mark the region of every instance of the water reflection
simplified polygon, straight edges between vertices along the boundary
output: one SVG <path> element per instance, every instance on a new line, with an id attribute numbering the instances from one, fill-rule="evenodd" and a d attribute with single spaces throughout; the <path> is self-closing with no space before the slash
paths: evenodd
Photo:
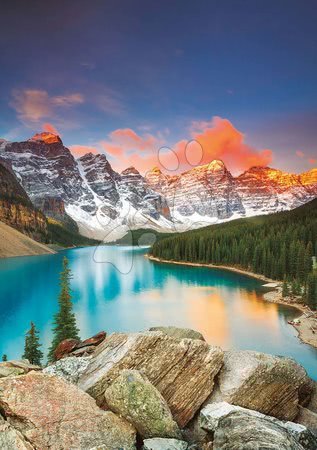
<path id="1" fill-rule="evenodd" d="M 317 352 L 297 339 L 295 330 L 286 322 L 297 313 L 293 309 L 280 305 L 264 302 L 262 284 L 255 279 L 224 271 L 155 263 L 148 261 L 143 255 L 144 251 L 108 246 L 98 249 L 101 263 L 96 262 L 94 247 L 68 250 L 57 255 L 14 259 L 0 261 L 0 309 L 1 331 L 0 354 L 7 353 L 10 358 L 20 357 L 23 351 L 24 335 L 32 319 L 39 328 L 42 341 L 46 350 L 51 340 L 51 323 L 53 315 L 57 308 L 58 282 L 63 256 L 67 254 L 73 274 L 72 285 L 75 311 L 82 338 L 87 337 L 103 329 L 107 331 L 135 331 L 158 325 L 173 325 L 193 328 L 202 332 L 208 342 L 226 348 L 249 349 L 292 356 L 304 365 L 313 377 L 317 378 Z M 132 270 L 123 274 L 121 269 L 128 268 L 133 260 Z"/>

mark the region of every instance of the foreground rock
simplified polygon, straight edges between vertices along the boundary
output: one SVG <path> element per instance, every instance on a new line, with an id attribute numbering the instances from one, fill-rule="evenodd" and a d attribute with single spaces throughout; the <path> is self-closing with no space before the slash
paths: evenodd
<path id="1" fill-rule="evenodd" d="M 306 401 L 311 395 L 313 388 L 313 384 L 302 367 L 290 358 L 278 357 L 252 351 L 231 351 L 225 353 L 223 369 L 219 372 L 217 388 L 207 402 L 214 402 L 225 401 L 232 404 L 255 410 L 274 417 L 284 420 L 294 420 L 299 411 L 299 404 Z"/>
<path id="2" fill-rule="evenodd" d="M 102 343 L 106 337 L 106 334 L 103 330 L 95 335 L 83 341 L 75 339 L 66 339 L 61 342 L 56 348 L 54 352 L 55 359 L 59 360 L 66 357 L 74 356 L 78 357 L 87 356 L 91 354 L 95 351 L 96 347 Z"/>
<path id="3" fill-rule="evenodd" d="M 118 417 L 110 411 L 104 412 L 99 409 L 92 398 L 74 386 L 57 377 L 45 375 L 41 373 L 32 372 L 24 376 L 0 379 L 0 409 L 5 416 L 7 423 L 16 429 L 34 448 L 44 450 L 48 449 L 53 450 L 69 449 L 84 450 L 105 446 L 108 450 L 117 450 L 121 448 L 125 450 L 135 449 L 136 430 L 123 419 Z"/>
<path id="4" fill-rule="evenodd" d="M 2 362 L 0 364 L 0 377 L 8 376 L 13 375 L 18 375 L 25 374 L 31 371 L 38 371 L 42 369 L 40 366 L 32 364 L 26 359 L 21 359 L 23 360 L 13 360 Z"/>
<path id="5" fill-rule="evenodd" d="M 297 417 L 296 418 L 296 422 L 310 429 L 317 437 L 317 413 L 314 412 L 306 408 L 300 406 L 299 409 L 299 413 Z M 317 449 L 317 444 L 316 447 Z"/>
<path id="6" fill-rule="evenodd" d="M 178 339 L 182 339 L 186 338 L 191 339 L 196 339 L 200 340 L 205 341 L 205 340 L 202 334 L 194 330 L 187 328 L 180 328 L 172 326 L 159 326 L 157 327 L 153 327 L 148 330 L 151 331 L 157 331 L 167 335 Z"/>
<path id="7" fill-rule="evenodd" d="M 36 450 L 30 443 L 26 441 L 21 433 L 10 426 L 8 422 L 6 421 L 0 416 L 0 448 L 3 450 Z"/>
<path id="8" fill-rule="evenodd" d="M 105 395 L 107 405 L 111 410 L 125 418 L 132 423 L 143 438 L 158 437 L 162 437 L 177 438 L 181 437 L 180 431 L 163 397 L 153 385 L 149 382 L 147 378 L 135 370 L 123 370 L 110 387 L 106 390 Z"/>
<path id="9" fill-rule="evenodd" d="M 50 375 L 55 375 L 64 379 L 72 383 L 77 384 L 80 377 L 88 367 L 91 357 L 77 357 L 74 356 L 70 357 L 64 358 L 58 361 L 43 369 L 43 373 Z"/>
<path id="10" fill-rule="evenodd" d="M 156 438 L 152 439 L 148 439 L 144 440 L 143 450 L 186 450 L 188 449 L 188 445 L 189 444 L 184 441 L 173 439 Z"/>
<path id="11" fill-rule="evenodd" d="M 145 333 L 127 334 L 115 333 L 111 335 L 97 348 L 85 373 L 80 377 L 79 386 L 97 400 L 98 405 L 105 405 L 104 393 L 118 376 L 122 369 L 136 369 L 141 371 L 158 390 L 166 401 L 178 425 L 182 427 L 189 421 L 213 390 L 214 379 L 221 367 L 223 360 L 223 351 L 219 348 L 210 346 L 206 343 L 199 340 L 185 339 L 181 340 L 169 337 L 159 332 L 143 332 Z"/>
<path id="12" fill-rule="evenodd" d="M 231 405 L 225 402 L 221 402 L 208 405 L 201 410 L 199 420 L 201 427 L 209 432 L 215 433 L 217 432 L 220 437 L 222 428 L 231 427 L 232 429 L 225 430 L 226 439 L 231 442 L 243 443 L 244 439 L 248 439 L 252 442 L 263 445 L 263 448 L 279 448 L 278 446 L 274 447 L 270 447 L 276 439 L 276 445 L 286 445 L 282 448 L 296 448 L 303 448 L 307 450 L 315 450 L 317 447 L 317 437 L 309 430 L 304 426 L 291 422 L 283 422 L 273 417 L 267 416 L 258 412 L 237 406 Z M 242 437 L 244 433 L 242 427 L 245 427 L 245 435 L 247 438 Z M 226 448 L 237 448 L 235 447 L 223 447 Z M 238 423 L 241 418 L 241 425 Z M 230 419 L 232 422 L 230 426 Z"/>

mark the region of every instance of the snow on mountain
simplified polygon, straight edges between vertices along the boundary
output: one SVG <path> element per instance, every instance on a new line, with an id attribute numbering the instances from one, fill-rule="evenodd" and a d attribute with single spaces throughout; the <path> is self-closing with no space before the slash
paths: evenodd
<path id="1" fill-rule="evenodd" d="M 76 160 L 64 145 L 59 137 L 51 133 L 39 133 L 27 141 L 21 142 L 0 141 L 0 158 L 10 165 L 34 205 L 40 208 L 48 215 L 56 213 L 60 219 L 64 211 L 77 222 L 80 232 L 87 236 L 110 241 L 122 236 L 130 229 L 149 228 L 161 231 L 181 231 L 241 217 L 267 213 L 294 208 L 317 197 L 317 168 L 300 175 L 294 175 L 266 167 L 254 167 L 234 178 L 221 160 L 214 160 L 209 164 L 196 167 L 179 175 L 166 175 L 157 167 L 149 171 L 144 178 L 134 167 L 129 167 L 120 174 L 114 171 L 105 155 L 89 153 Z"/>

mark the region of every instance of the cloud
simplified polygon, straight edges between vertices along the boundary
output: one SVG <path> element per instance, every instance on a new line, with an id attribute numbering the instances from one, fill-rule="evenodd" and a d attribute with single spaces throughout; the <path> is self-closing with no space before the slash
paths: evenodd
<path id="1" fill-rule="evenodd" d="M 209 121 L 192 122 L 186 137 L 170 146 L 171 150 L 167 148 L 168 133 L 139 133 L 130 128 L 119 128 L 109 133 L 107 139 L 99 142 L 93 148 L 82 146 L 71 146 L 72 150 L 76 155 L 86 153 L 93 150 L 103 152 L 111 159 L 116 170 L 122 170 L 132 165 L 143 173 L 155 166 L 172 171 L 178 169 L 183 171 L 189 169 L 194 165 L 206 164 L 215 159 L 221 159 L 232 173 L 238 173 L 253 166 L 265 166 L 271 163 L 274 153 L 268 149 L 259 150 L 245 142 L 245 135 L 235 128 L 229 120 L 218 117 L 215 117 Z M 175 159 L 179 161 L 175 166 Z M 161 147 L 167 147 L 161 151 Z"/>
<path id="2" fill-rule="evenodd" d="M 252 146 L 246 144 L 244 134 L 236 129 L 229 120 L 218 117 L 213 117 L 210 122 L 193 122 L 191 128 L 191 137 L 200 144 L 203 153 L 201 163 L 207 164 L 214 159 L 222 159 L 230 170 L 234 172 L 245 170 L 253 166 L 265 166 L 271 163 L 273 156 L 273 152 L 268 149 L 258 150 Z"/>
<path id="3" fill-rule="evenodd" d="M 96 154 L 100 153 L 97 148 L 91 146 L 77 145 L 73 145 L 69 147 L 73 155 L 77 158 L 78 158 L 88 153 L 92 153 Z"/>
<path id="4" fill-rule="evenodd" d="M 59 110 L 63 108 L 69 108 L 84 102 L 84 97 L 79 93 L 66 94 L 55 96 L 50 96 L 47 91 L 35 89 L 15 89 L 12 93 L 12 99 L 9 104 L 17 113 L 17 117 L 25 126 L 33 126 L 46 119 L 50 119 L 54 118 L 57 119 Z"/>
<path id="5" fill-rule="evenodd" d="M 317 163 L 317 159 L 313 158 L 309 158 L 308 161 L 311 165 L 315 165 Z"/>
<path id="6" fill-rule="evenodd" d="M 295 152 L 296 155 L 301 158 L 304 158 L 305 155 L 304 152 L 298 150 L 298 151 Z"/>
<path id="7" fill-rule="evenodd" d="M 44 123 L 42 126 L 43 131 L 49 132 L 60 136 L 60 134 L 56 128 L 52 124 L 48 123 Z"/>

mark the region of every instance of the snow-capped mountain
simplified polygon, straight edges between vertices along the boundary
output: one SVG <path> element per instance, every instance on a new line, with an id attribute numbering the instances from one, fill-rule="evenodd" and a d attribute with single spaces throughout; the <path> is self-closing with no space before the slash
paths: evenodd
<path id="1" fill-rule="evenodd" d="M 196 167 L 179 175 L 166 175 L 157 167 L 148 172 L 144 178 L 134 167 L 129 167 L 121 173 L 114 171 L 105 155 L 89 153 L 76 160 L 57 135 L 50 133 L 40 133 L 27 141 L 21 142 L 0 141 L 0 157 L 13 171 L 35 206 L 43 210 L 46 215 L 52 215 L 61 219 L 67 215 L 77 222 L 80 232 L 87 236 L 110 241 L 122 236 L 129 229 L 148 228 L 164 231 L 181 231 L 235 218 L 267 213 L 294 208 L 317 197 L 317 168 L 300 175 L 294 175 L 266 167 L 254 167 L 234 178 L 222 161 L 216 160 L 207 165 Z"/>

